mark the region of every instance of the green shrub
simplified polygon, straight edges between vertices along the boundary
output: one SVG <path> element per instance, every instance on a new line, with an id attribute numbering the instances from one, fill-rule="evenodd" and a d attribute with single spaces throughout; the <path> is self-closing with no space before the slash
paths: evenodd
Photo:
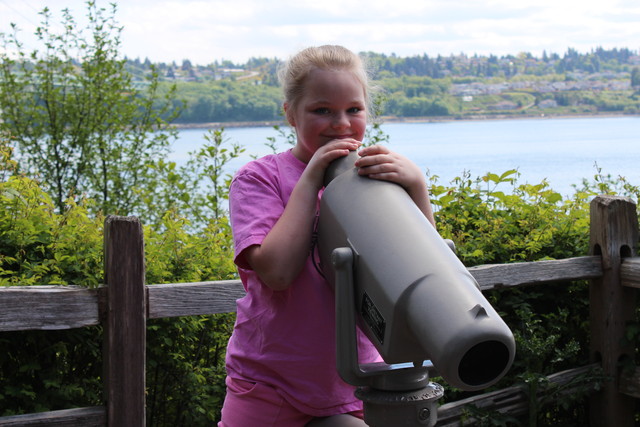
<path id="1" fill-rule="evenodd" d="M 103 216 L 89 214 L 89 200 L 78 204 L 69 199 L 62 215 L 57 212 L 53 202 L 37 181 L 17 174 L 8 148 L 3 144 L 0 171 L 0 285 L 8 286 L 43 285 L 73 285 L 94 288 L 103 283 Z M 226 346 L 235 318 L 233 314 L 151 320 L 148 325 L 147 372 L 148 414 L 149 425 L 184 426 L 211 424 L 218 416 L 224 394 L 224 359 Z M 62 331 L 0 332 L 0 416 L 103 404 L 102 378 L 102 327 L 93 327 Z M 195 232 L 188 220 L 173 210 L 167 210 L 158 223 L 144 226 L 147 283 L 190 282 L 235 278 L 230 230 L 227 217 L 213 218 Z"/>
<path id="2" fill-rule="evenodd" d="M 550 189 L 546 181 L 536 185 L 528 184 L 517 185 L 517 170 L 509 170 L 500 175 L 490 173 L 474 180 L 467 174 L 455 179 L 452 186 L 446 187 L 435 183 L 432 187 L 433 203 L 435 207 L 439 232 L 446 238 L 452 238 L 458 246 L 458 254 L 464 263 L 468 265 L 540 260 L 547 258 L 563 258 L 586 253 L 588 246 L 589 212 L 588 207 L 589 192 L 581 192 L 572 199 L 563 201 L 562 195 Z"/>

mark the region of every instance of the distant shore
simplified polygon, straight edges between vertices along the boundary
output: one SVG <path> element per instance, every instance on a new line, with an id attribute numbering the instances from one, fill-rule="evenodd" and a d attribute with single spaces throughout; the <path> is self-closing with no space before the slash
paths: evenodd
<path id="1" fill-rule="evenodd" d="M 607 113 L 545 114 L 503 114 L 456 116 L 401 117 L 389 116 L 383 116 L 377 119 L 381 124 L 398 123 L 432 123 L 462 121 L 506 120 L 523 119 L 559 119 L 582 118 L 600 118 L 623 117 L 640 117 L 638 114 Z M 205 129 L 226 128 L 249 127 L 262 127 L 285 126 L 289 125 L 285 121 L 281 120 L 279 121 L 262 121 L 228 122 L 190 123 L 172 124 L 178 129 Z"/>

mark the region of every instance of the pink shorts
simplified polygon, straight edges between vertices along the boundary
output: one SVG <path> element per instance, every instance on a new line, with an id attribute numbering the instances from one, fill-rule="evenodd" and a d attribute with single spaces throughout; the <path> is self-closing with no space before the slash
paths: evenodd
<path id="1" fill-rule="evenodd" d="M 226 377 L 227 392 L 222 410 L 221 419 L 217 427 L 276 426 L 303 427 L 316 417 L 302 413 L 291 405 L 277 393 L 277 391 L 268 385 L 240 380 Z M 363 410 L 348 413 L 360 419 L 364 418 Z"/>

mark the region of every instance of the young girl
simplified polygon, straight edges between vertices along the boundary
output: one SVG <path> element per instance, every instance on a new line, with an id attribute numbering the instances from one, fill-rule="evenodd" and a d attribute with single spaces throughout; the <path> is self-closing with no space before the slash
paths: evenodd
<path id="1" fill-rule="evenodd" d="M 297 144 L 290 150 L 253 161 L 239 170 L 232 182 L 230 190 L 230 215 L 235 247 L 235 261 L 247 294 L 237 302 L 237 319 L 227 352 L 227 393 L 219 426 L 234 427 L 275 426 L 364 426 L 362 404 L 354 395 L 354 387 L 343 382 L 337 373 L 335 355 L 335 315 L 333 290 L 316 270 L 310 256 L 313 230 L 325 170 L 332 161 L 360 148 L 365 133 L 370 97 L 367 74 L 359 57 L 341 46 L 322 46 L 305 49 L 290 59 L 280 75 L 285 97 L 284 108 L 287 120 L 296 132 Z M 414 163 L 382 146 L 361 148 L 356 166 L 360 174 L 370 178 L 392 181 L 403 186 L 428 219 L 434 224 L 426 183 L 421 171 Z M 359 362 L 367 363 L 381 360 L 374 347 L 359 330 Z"/>

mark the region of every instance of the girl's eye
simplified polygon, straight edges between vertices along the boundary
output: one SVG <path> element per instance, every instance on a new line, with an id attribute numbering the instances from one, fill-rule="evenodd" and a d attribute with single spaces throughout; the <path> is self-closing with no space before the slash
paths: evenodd
<path id="1" fill-rule="evenodd" d="M 353 114 L 359 113 L 362 109 L 358 107 L 353 107 L 348 110 L 348 113 Z"/>
<path id="2" fill-rule="evenodd" d="M 329 109 L 324 107 L 320 107 L 313 110 L 314 113 L 319 114 L 327 114 L 329 113 Z"/>

